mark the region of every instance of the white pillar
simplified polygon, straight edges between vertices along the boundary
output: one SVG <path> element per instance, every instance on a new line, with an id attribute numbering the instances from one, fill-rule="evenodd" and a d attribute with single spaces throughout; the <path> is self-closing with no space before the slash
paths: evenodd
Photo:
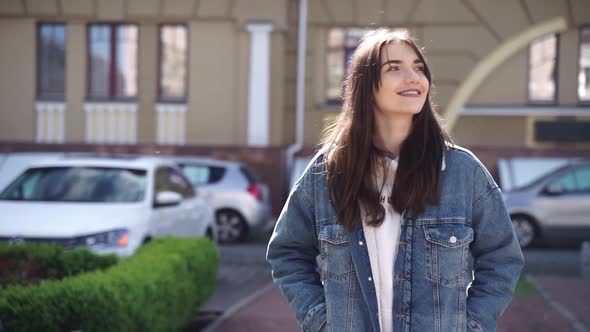
<path id="1" fill-rule="evenodd" d="M 249 90 L 248 113 L 248 145 L 255 146 L 268 146 L 270 142 L 270 112 L 269 108 L 270 102 L 270 33 L 273 28 L 273 24 L 269 22 L 246 23 L 246 29 L 251 33 L 250 56 Z"/>

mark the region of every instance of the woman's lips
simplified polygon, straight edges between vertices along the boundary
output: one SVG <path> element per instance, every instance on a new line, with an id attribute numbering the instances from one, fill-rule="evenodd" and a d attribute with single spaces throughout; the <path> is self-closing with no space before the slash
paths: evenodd
<path id="1" fill-rule="evenodd" d="M 398 92 L 397 94 L 404 97 L 418 97 L 422 94 L 421 93 L 418 89 L 408 89 Z"/>

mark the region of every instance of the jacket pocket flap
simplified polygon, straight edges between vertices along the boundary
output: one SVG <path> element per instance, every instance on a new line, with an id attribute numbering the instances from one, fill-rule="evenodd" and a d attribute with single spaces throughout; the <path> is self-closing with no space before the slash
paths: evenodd
<path id="1" fill-rule="evenodd" d="M 441 224 L 437 225 L 432 225 L 424 226 L 424 229 L 426 240 L 433 243 L 447 247 L 452 248 L 464 245 L 471 242 L 473 239 L 473 230 L 471 227 L 461 224 Z"/>
<path id="2" fill-rule="evenodd" d="M 338 224 L 327 224 L 322 226 L 320 230 L 319 239 L 329 242 L 333 244 L 340 244 L 349 242 L 348 234 L 342 225 Z"/>

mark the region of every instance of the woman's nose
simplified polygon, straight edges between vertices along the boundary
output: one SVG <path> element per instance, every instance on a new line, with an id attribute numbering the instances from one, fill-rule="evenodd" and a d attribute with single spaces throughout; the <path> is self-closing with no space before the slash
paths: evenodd
<path id="1" fill-rule="evenodd" d="M 417 82 L 419 78 L 419 76 L 417 72 L 413 69 L 409 69 L 408 71 L 407 69 L 405 76 L 405 80 L 409 82 Z"/>

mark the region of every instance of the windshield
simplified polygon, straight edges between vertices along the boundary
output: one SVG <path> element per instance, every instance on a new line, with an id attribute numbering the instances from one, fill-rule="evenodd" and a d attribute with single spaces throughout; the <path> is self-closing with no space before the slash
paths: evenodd
<path id="1" fill-rule="evenodd" d="M 31 168 L 21 175 L 0 194 L 0 200 L 33 201 L 68 202 L 138 202 L 143 200 L 146 188 L 146 170 L 141 170 L 114 168 L 86 167 L 49 167 L 45 168 Z"/>

